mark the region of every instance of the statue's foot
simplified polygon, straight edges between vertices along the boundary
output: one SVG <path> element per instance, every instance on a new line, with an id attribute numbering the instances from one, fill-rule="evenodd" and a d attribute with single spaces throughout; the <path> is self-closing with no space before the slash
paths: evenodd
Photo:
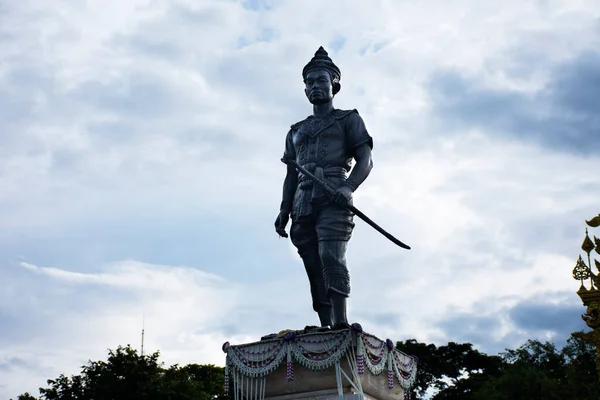
<path id="1" fill-rule="evenodd" d="M 316 333 L 323 332 L 327 332 L 332 329 L 328 326 L 323 326 L 325 327 L 310 325 L 312 326 L 307 326 L 301 330 L 288 330 L 290 329 L 283 330 L 278 333 L 274 333 L 267 335 L 261 337 L 261 341 L 279 338 L 283 338 L 287 334 L 291 332 L 298 334 Z M 343 327 L 339 329 L 347 329 Z"/>
<path id="2" fill-rule="evenodd" d="M 331 329 L 332 331 L 336 331 L 349 329 L 351 328 L 350 325 L 346 322 L 338 322 L 340 323 L 336 323 Z"/>
<path id="3" fill-rule="evenodd" d="M 308 333 L 325 332 L 330 330 L 331 329 L 327 326 L 322 327 L 318 326 L 306 326 L 303 331 L 304 333 Z"/>

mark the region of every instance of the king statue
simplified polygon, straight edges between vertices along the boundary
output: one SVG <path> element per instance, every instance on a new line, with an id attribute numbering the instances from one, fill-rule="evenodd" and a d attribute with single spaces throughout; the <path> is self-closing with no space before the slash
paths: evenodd
<path id="1" fill-rule="evenodd" d="M 313 308 L 317 313 L 322 327 L 330 327 L 335 330 L 349 328 L 346 312 L 346 303 L 350 293 L 350 277 L 346 261 L 346 251 L 354 226 L 354 213 L 345 205 L 352 204 L 352 195 L 368 176 L 373 166 L 372 155 L 373 141 L 366 128 L 363 120 L 357 111 L 335 109 L 333 105 L 334 96 L 340 91 L 341 72 L 321 46 L 302 72 L 306 95 L 313 107 L 313 114 L 293 125 L 287 133 L 282 161 L 287 164 L 287 172 L 283 185 L 283 194 L 279 214 L 275 222 L 276 232 L 283 237 L 288 237 L 285 229 L 291 217 L 290 237 L 302 260 L 309 279 Z M 294 163 L 300 166 L 311 175 L 335 190 L 332 196 L 312 179 L 300 172 Z"/>

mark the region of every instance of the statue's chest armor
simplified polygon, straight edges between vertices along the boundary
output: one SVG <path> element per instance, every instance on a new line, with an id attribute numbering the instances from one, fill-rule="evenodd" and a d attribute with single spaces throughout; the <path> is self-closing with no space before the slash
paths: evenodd
<path id="1" fill-rule="evenodd" d="M 327 118 L 311 118 L 299 124 L 293 133 L 293 142 L 296 153 L 297 161 L 301 164 L 314 162 L 321 164 L 328 164 L 344 157 L 345 141 L 343 127 L 340 120 L 333 117 Z"/>

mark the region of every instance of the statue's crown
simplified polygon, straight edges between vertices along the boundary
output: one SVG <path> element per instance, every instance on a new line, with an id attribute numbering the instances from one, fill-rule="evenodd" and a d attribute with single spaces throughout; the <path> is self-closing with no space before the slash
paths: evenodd
<path id="1" fill-rule="evenodd" d="M 303 69 L 302 73 L 303 79 L 307 73 L 313 70 L 320 69 L 324 69 L 332 73 L 333 77 L 339 80 L 341 77 L 341 72 L 339 68 L 335 65 L 324 48 L 321 45 L 317 51 L 316 50 L 314 57 L 310 61 Z"/>

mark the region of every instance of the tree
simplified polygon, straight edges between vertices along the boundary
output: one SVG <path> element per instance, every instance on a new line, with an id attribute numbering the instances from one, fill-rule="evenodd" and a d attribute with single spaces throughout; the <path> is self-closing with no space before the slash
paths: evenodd
<path id="1" fill-rule="evenodd" d="M 503 362 L 499 356 L 489 356 L 474 349 L 472 343 L 461 343 L 449 342 L 448 345 L 437 347 L 433 344 L 420 343 L 413 339 L 403 342 L 397 342 L 397 348 L 405 353 L 416 356 L 419 360 L 415 390 L 418 398 L 422 398 L 428 390 L 434 389 L 437 393 L 434 398 L 438 400 L 442 399 L 447 400 L 457 399 L 466 400 L 470 394 L 482 386 L 486 378 L 500 374 Z"/>
<path id="2" fill-rule="evenodd" d="M 413 339 L 397 343 L 398 350 L 417 356 L 419 361 L 415 390 L 416 398 L 423 398 L 426 392 L 435 392 L 431 400 L 496 400 L 515 399 L 556 400 L 560 399 L 581 400 L 598 400 L 600 396 L 600 386 L 596 372 L 594 347 L 573 335 L 560 351 L 553 343 L 530 340 L 516 350 L 509 349 L 497 356 L 489 356 L 474 349 L 470 343 L 457 343 L 451 342 L 444 346 L 437 347 L 433 344 L 420 343 Z"/>
<path id="3" fill-rule="evenodd" d="M 567 360 L 566 373 L 566 378 L 571 391 L 572 398 L 589 399 L 600 399 L 600 385 L 597 374 L 596 365 L 595 347 L 588 343 L 582 340 L 578 334 L 583 332 L 576 332 L 571 335 L 566 346 L 562 349 L 562 353 Z"/>
<path id="4" fill-rule="evenodd" d="M 119 346 L 116 351 L 110 350 L 106 361 L 90 361 L 82 369 L 81 374 L 68 377 L 62 374 L 56 379 L 47 380 L 48 388 L 40 388 L 41 400 L 195 400 L 209 400 L 226 398 L 223 393 L 224 383 L 224 372 L 222 368 L 211 365 L 188 364 L 182 367 L 175 365 L 165 369 L 159 361 L 159 351 L 149 355 L 138 355 L 137 351 L 129 346 Z M 34 397 L 26 393 L 17 398 L 17 400 L 38 400 Z"/>
<path id="5" fill-rule="evenodd" d="M 38 399 L 27 392 L 25 392 L 25 393 L 18 396 L 16 400 L 38 400 Z"/>
<path id="6" fill-rule="evenodd" d="M 554 400 L 564 399 L 581 400 L 596 400 L 600 398 L 600 385 L 596 373 L 593 347 L 572 335 L 565 346 L 559 351 L 551 342 L 542 343 L 536 340 L 529 340 L 517 350 L 508 350 L 502 355 L 505 362 L 505 367 L 503 373 L 485 383 L 475 396 L 473 400 L 499 400 L 508 398 L 516 400 L 525 399 Z"/>
<path id="7" fill-rule="evenodd" d="M 168 394 L 167 399 L 211 400 L 212 399 L 225 399 L 223 392 L 224 386 L 224 372 L 222 368 L 211 365 L 189 364 L 183 367 L 173 366 L 166 371 L 163 380 L 166 384 L 162 392 Z"/>

